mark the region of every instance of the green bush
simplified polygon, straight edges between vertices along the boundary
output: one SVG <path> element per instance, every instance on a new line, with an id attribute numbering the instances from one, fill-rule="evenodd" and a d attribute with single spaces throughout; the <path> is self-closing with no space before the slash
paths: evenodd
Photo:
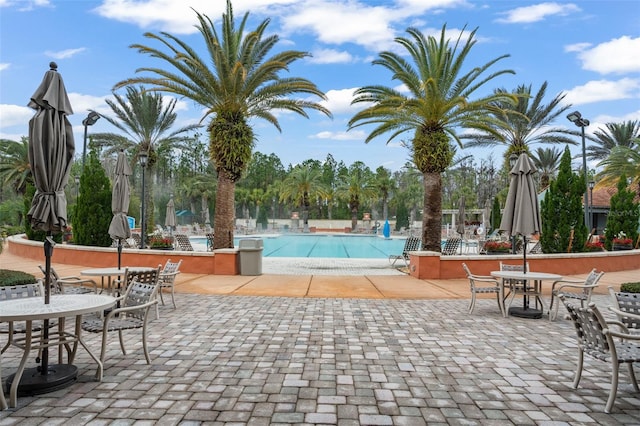
<path id="1" fill-rule="evenodd" d="M 640 293 L 640 282 L 629 282 L 627 283 L 622 283 L 620 289 L 621 292 L 638 293 Z"/>
<path id="2" fill-rule="evenodd" d="M 33 275 L 23 272 L 10 270 L 0 269 L 0 286 L 10 286 L 34 283 L 38 280 Z"/>

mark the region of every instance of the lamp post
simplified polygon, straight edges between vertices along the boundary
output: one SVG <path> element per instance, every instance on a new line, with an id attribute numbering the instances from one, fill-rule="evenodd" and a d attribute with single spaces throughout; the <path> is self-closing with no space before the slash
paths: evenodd
<path id="1" fill-rule="evenodd" d="M 80 177 L 79 175 L 75 175 L 74 178 L 76 189 L 76 203 L 77 205 L 79 194 L 79 189 Z"/>
<path id="2" fill-rule="evenodd" d="M 87 138 L 88 127 L 94 125 L 100 117 L 100 115 L 94 111 L 90 111 L 88 115 L 82 122 L 84 129 L 83 151 L 82 162 L 82 172 L 84 172 L 85 160 L 86 156 Z"/>
<path id="3" fill-rule="evenodd" d="M 583 167 L 584 179 L 585 183 L 584 204 L 584 208 L 585 224 L 590 232 L 591 226 L 589 221 L 588 208 L 589 204 L 588 191 L 588 173 L 586 161 L 585 132 L 585 127 L 589 126 L 590 122 L 586 119 L 582 117 L 580 112 L 575 111 L 567 115 L 567 119 L 573 123 L 577 126 L 581 128 L 582 153 Z"/>
<path id="4" fill-rule="evenodd" d="M 590 192 L 589 196 L 590 206 L 589 204 L 590 214 L 590 222 L 591 226 L 589 230 L 591 233 L 591 229 L 595 227 L 597 228 L 597 223 L 594 223 L 593 200 L 593 191 L 595 184 L 596 183 L 592 180 L 591 179 L 588 183 L 589 192 Z"/>
<path id="5" fill-rule="evenodd" d="M 147 163 L 148 158 L 148 154 L 144 151 L 139 154 L 139 161 L 142 168 L 142 187 L 141 194 L 142 192 L 141 205 L 141 236 L 140 249 L 144 249 L 146 237 L 146 233 L 145 229 L 146 225 L 145 220 L 145 170 Z"/>

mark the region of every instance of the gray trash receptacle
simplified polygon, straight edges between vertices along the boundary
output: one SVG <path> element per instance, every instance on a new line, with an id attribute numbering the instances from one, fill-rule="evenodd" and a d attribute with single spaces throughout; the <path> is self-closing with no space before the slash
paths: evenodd
<path id="1" fill-rule="evenodd" d="M 244 238 L 239 241 L 240 275 L 262 275 L 262 262 L 263 240 L 258 238 Z"/>

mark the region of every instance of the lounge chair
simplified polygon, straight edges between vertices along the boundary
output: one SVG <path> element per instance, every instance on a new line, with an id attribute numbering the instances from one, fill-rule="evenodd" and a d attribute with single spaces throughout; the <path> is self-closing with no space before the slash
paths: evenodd
<path id="1" fill-rule="evenodd" d="M 396 255 L 389 255 L 389 261 L 393 267 L 398 260 L 402 260 L 408 268 L 410 260 L 409 252 L 413 251 L 417 251 L 421 249 L 422 242 L 420 237 L 408 237 L 405 242 L 402 254 Z"/>
<path id="2" fill-rule="evenodd" d="M 206 233 L 207 251 L 211 252 L 212 250 L 213 252 L 214 244 L 214 233 Z"/>
<path id="3" fill-rule="evenodd" d="M 457 251 L 461 243 L 461 238 L 448 238 L 445 242 L 443 248 L 442 246 L 441 254 L 444 255 L 453 255 L 457 254 Z"/>
<path id="4" fill-rule="evenodd" d="M 183 234 L 176 234 L 175 236 L 175 240 L 180 250 L 185 251 L 194 251 L 194 250 L 187 235 Z"/>

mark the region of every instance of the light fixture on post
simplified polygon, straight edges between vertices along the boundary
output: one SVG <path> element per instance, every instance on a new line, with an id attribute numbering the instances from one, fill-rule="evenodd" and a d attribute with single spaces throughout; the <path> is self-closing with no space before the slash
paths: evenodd
<path id="1" fill-rule="evenodd" d="M 145 220 L 145 169 L 147 165 L 148 157 L 148 153 L 144 151 L 139 154 L 139 161 L 142 168 L 142 187 L 141 194 L 142 192 L 141 203 L 141 235 L 140 249 L 144 249 L 146 240 L 146 233 L 145 229 L 146 225 Z"/>
<path id="2" fill-rule="evenodd" d="M 588 173 L 586 159 L 585 134 L 585 127 L 589 126 L 590 122 L 586 119 L 582 117 L 580 112 L 575 111 L 567 115 L 567 119 L 573 123 L 577 126 L 581 128 L 582 151 L 583 169 L 585 185 L 584 202 L 584 216 L 585 224 L 590 232 L 591 226 L 589 221 L 588 208 L 589 204 L 588 191 Z"/>
<path id="3" fill-rule="evenodd" d="M 85 161 L 86 155 L 87 141 L 87 137 L 88 127 L 94 125 L 100 117 L 100 115 L 94 111 L 90 111 L 88 115 L 82 122 L 84 129 L 83 151 L 82 162 L 82 172 L 84 172 Z"/>
<path id="4" fill-rule="evenodd" d="M 589 197 L 590 205 L 589 203 L 590 217 L 590 232 L 594 227 L 597 228 L 597 223 L 594 223 L 593 202 L 593 191 L 595 184 L 596 183 L 592 180 L 591 179 L 588 183 L 589 193 L 590 191 Z"/>

